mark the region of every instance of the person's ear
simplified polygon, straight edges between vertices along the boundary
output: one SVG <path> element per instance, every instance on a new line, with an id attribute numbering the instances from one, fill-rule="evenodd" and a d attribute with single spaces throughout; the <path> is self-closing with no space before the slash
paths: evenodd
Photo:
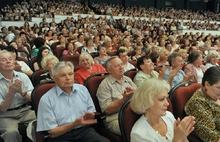
<path id="1" fill-rule="evenodd" d="M 205 87 L 210 87 L 210 83 L 207 81 L 205 81 L 205 85 L 204 83 Z"/>

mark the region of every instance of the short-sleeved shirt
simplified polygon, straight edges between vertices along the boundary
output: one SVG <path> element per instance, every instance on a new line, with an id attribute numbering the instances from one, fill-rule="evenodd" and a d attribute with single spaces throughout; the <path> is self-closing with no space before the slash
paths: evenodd
<path id="1" fill-rule="evenodd" d="M 28 76 L 25 74 L 21 72 L 14 71 L 13 82 L 12 82 L 13 84 L 16 79 L 23 81 L 22 82 L 22 89 L 27 92 L 31 94 L 32 91 L 34 87 L 33 86 Z M 4 100 L 6 96 L 9 91 L 9 80 L 6 78 L 0 73 L 0 105 Z M 11 108 L 15 108 L 22 105 L 26 103 L 28 101 L 22 96 L 20 95 L 22 94 L 16 93 L 15 94 L 13 98 L 12 102 L 9 108 L 9 109 Z"/>
<path id="2" fill-rule="evenodd" d="M 51 89 L 45 94 L 44 94 L 40 100 L 38 108 L 37 125 L 37 131 L 47 131 L 62 125 L 68 124 L 75 121 L 75 120 L 81 116 L 82 116 L 87 112 L 96 112 L 93 102 L 89 93 L 86 87 L 82 85 L 78 84 L 74 84 L 71 91 L 70 95 L 66 94 L 59 86 L 56 86 Z"/>
<path id="3" fill-rule="evenodd" d="M 179 71 L 176 76 L 174 76 L 172 83 L 172 87 L 173 87 L 180 83 L 180 81 L 181 83 L 184 78 L 185 74 L 183 70 L 179 70 Z M 165 73 L 164 80 L 168 81 L 169 77 L 170 69 L 170 67 L 166 69 Z"/>
<path id="4" fill-rule="evenodd" d="M 106 77 L 100 84 L 97 91 L 97 95 L 98 99 L 102 112 L 104 112 L 107 107 L 112 103 L 123 98 L 122 94 L 123 94 L 126 87 L 130 87 L 131 88 L 136 89 L 136 86 L 130 78 L 126 76 L 123 76 L 122 84 L 118 83 L 116 79 L 111 76 L 113 75 L 110 75 Z"/>

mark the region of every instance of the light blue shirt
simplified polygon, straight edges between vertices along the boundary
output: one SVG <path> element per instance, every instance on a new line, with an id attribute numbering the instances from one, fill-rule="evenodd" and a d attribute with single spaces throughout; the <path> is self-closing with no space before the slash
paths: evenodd
<path id="1" fill-rule="evenodd" d="M 23 81 L 22 82 L 22 87 L 23 91 L 25 91 L 31 94 L 32 91 L 34 87 L 33 86 L 29 78 L 26 74 L 20 72 L 14 71 L 13 82 L 12 82 L 13 84 L 16 79 Z M 0 73 L 0 105 L 4 100 L 6 96 L 9 91 L 9 80 L 6 78 Z M 22 105 L 26 103 L 28 101 L 22 96 L 20 95 L 22 94 L 16 93 L 15 94 L 13 98 L 12 102 L 9 108 L 9 109 L 11 108 L 15 108 Z M 1 115 L 1 111 L 0 113 Z"/>
<path id="2" fill-rule="evenodd" d="M 173 87 L 180 83 L 180 81 L 181 83 L 184 78 L 185 74 L 183 70 L 179 70 L 179 71 L 176 76 L 174 76 L 172 83 L 172 87 Z M 166 69 L 164 77 L 164 80 L 168 81 L 169 77 L 170 69 L 170 67 Z"/>
<path id="3" fill-rule="evenodd" d="M 87 112 L 96 112 L 93 102 L 87 89 L 85 86 L 78 84 L 74 84 L 72 88 L 72 91 L 70 95 L 66 94 L 59 86 L 56 86 L 51 89 L 45 94 L 44 94 L 40 100 L 38 108 L 37 123 L 37 131 L 45 131 L 50 130 L 57 127 L 58 126 L 64 125 L 75 121 L 75 120 L 81 116 L 82 116 Z"/>

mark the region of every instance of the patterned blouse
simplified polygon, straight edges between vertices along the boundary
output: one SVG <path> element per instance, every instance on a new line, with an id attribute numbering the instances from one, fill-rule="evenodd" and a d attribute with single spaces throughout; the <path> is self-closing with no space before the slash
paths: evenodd
<path id="1" fill-rule="evenodd" d="M 220 138 L 220 105 L 215 104 L 208 96 L 201 91 L 201 89 L 198 89 L 193 95 L 190 99 L 186 104 L 185 109 L 186 114 L 189 115 L 193 116 L 197 119 L 194 120 L 196 121 L 195 126 L 195 131 L 198 136 L 205 142 L 217 142 Z"/>

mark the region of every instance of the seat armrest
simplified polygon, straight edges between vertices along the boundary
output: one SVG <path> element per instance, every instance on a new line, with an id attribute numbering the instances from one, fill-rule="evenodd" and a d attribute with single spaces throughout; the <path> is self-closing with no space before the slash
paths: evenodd
<path id="1" fill-rule="evenodd" d="M 106 114 L 104 113 L 95 112 L 95 119 L 97 119 L 97 121 L 98 125 L 104 127 L 104 123 L 103 122 L 106 118 Z"/>

